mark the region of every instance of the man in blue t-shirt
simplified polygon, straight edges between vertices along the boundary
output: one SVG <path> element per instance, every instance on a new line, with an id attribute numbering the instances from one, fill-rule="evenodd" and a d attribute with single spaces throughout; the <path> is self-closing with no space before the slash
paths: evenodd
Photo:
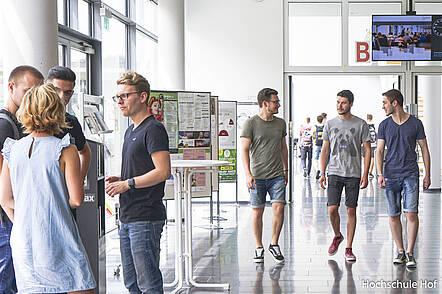
<path id="1" fill-rule="evenodd" d="M 166 217 L 166 211 L 162 201 L 164 194 L 165 181 L 169 178 L 171 173 L 168 136 L 164 125 L 148 113 L 148 101 L 150 93 L 150 85 L 144 77 L 137 73 L 128 70 L 117 82 L 118 87 L 117 95 L 112 98 L 118 105 L 123 115 L 130 118 L 133 122 L 126 131 L 123 144 L 121 176 L 113 176 L 106 179 L 106 193 L 112 197 L 120 193 L 120 213 L 121 217 L 120 238 L 120 247 L 125 285 L 130 293 L 150 293 L 154 294 L 163 293 L 163 281 L 161 272 L 159 268 L 160 250 L 160 239 Z"/>
<path id="2" fill-rule="evenodd" d="M 414 256 L 414 247 L 418 231 L 419 222 L 418 215 L 419 191 L 419 170 L 417 162 L 416 145 L 416 140 L 421 148 L 425 169 L 425 174 L 423 182 L 423 189 L 427 190 L 431 184 L 430 177 L 430 157 L 423 125 L 421 121 L 403 110 L 403 96 L 400 91 L 393 89 L 383 93 L 383 109 L 388 117 L 379 125 L 376 155 L 376 164 L 378 171 L 378 183 L 379 187 L 386 190 L 386 197 L 391 231 L 398 249 L 398 254 L 393 260 L 394 265 L 406 263 L 407 268 L 413 268 L 417 266 Z M 405 212 L 407 223 L 407 252 L 404 251 L 401 219 L 400 221 L 401 210 Z M 384 149 L 386 145 L 388 151 L 385 158 L 385 169 L 383 165 Z M 403 196 L 403 210 L 401 207 L 401 200 Z"/>

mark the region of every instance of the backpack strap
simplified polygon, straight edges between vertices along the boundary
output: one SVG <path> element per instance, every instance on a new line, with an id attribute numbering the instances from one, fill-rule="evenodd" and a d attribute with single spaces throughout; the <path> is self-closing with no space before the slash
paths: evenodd
<path id="1" fill-rule="evenodd" d="M 8 121 L 10 124 L 13 130 L 14 135 L 14 139 L 19 139 L 19 131 L 17 126 L 13 120 L 6 114 L 4 113 L 0 113 L 0 119 L 4 119 Z"/>

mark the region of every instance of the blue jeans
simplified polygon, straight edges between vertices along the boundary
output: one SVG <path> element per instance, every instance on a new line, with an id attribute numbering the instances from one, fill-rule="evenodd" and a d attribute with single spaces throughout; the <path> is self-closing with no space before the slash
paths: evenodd
<path id="1" fill-rule="evenodd" d="M 311 170 L 312 164 L 312 148 L 311 146 L 309 147 L 301 147 L 301 157 L 302 167 L 307 173 L 309 175 Z M 305 162 L 308 160 L 308 163 Z"/>
<path id="2" fill-rule="evenodd" d="M 120 247 L 122 262 L 124 281 L 126 287 L 131 294 L 152 294 L 163 293 L 163 281 L 162 274 L 159 268 L 160 254 L 160 240 L 164 224 L 164 221 L 141 221 L 121 224 L 120 233 Z"/>
<path id="3" fill-rule="evenodd" d="M 401 201 L 403 196 L 403 212 L 418 212 L 419 194 L 419 176 L 406 176 L 408 177 L 394 178 L 385 178 L 386 188 L 386 194 L 388 212 L 389 216 L 396 216 L 401 214 Z"/>
<path id="4" fill-rule="evenodd" d="M 280 176 L 275 178 L 266 180 L 255 179 L 256 184 L 255 189 L 249 189 L 250 197 L 250 204 L 252 208 L 259 208 L 264 206 L 266 202 L 266 195 L 268 191 L 272 203 L 278 202 L 281 203 L 285 203 L 285 195 L 286 189 L 285 180 L 284 176 Z"/>
<path id="5" fill-rule="evenodd" d="M 12 294 L 17 292 L 14 269 L 13 266 L 11 249 L 10 244 L 10 236 L 12 227 L 12 223 L 10 221 L 6 221 L 0 225 L 0 294 Z"/>
<path id="6" fill-rule="evenodd" d="M 322 149 L 322 145 L 320 146 L 316 146 L 315 144 L 315 154 L 314 158 L 315 160 L 319 160 L 320 158 L 321 153 Z"/>

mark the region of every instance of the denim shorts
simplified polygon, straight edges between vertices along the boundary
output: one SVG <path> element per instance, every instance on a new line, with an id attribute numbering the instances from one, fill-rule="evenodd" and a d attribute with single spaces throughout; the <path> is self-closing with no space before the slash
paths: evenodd
<path id="1" fill-rule="evenodd" d="M 403 212 L 418 212 L 419 194 L 419 176 L 414 176 L 410 176 L 398 178 L 385 178 L 386 188 L 386 194 L 388 212 L 389 216 L 396 216 L 401 214 L 401 200 L 403 197 Z"/>
<path id="2" fill-rule="evenodd" d="M 257 179 L 255 180 L 256 184 L 255 189 L 249 189 L 250 197 L 250 206 L 253 208 L 259 208 L 264 206 L 266 202 L 266 195 L 268 191 L 272 203 L 286 203 L 285 199 L 286 189 L 285 180 L 284 176 L 280 176 L 275 178 L 266 180 L 261 180 Z"/>
<path id="3" fill-rule="evenodd" d="M 360 178 L 352 177 L 344 177 L 333 175 L 328 176 L 327 196 L 328 200 L 327 205 L 330 206 L 335 205 L 339 206 L 341 201 L 341 196 L 344 186 L 345 188 L 345 206 L 353 208 L 357 207 L 359 193 L 360 187 Z"/>

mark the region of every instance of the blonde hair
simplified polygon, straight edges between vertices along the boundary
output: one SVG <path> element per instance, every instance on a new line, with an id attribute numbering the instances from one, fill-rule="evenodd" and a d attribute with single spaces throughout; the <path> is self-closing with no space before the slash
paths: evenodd
<path id="1" fill-rule="evenodd" d="M 40 132 L 47 132 L 51 134 L 57 134 L 62 132 L 62 128 L 72 128 L 65 122 L 65 106 L 64 104 L 58 95 L 54 86 L 49 83 L 28 90 L 24 97 L 20 107 L 17 113 L 18 119 L 21 122 L 25 129 L 24 133 L 32 133 L 33 131 Z"/>
<path id="2" fill-rule="evenodd" d="M 117 81 L 117 85 L 122 85 L 120 84 L 129 85 L 133 85 L 135 88 L 139 93 L 146 92 L 148 98 L 150 95 L 150 85 L 146 78 L 145 78 L 141 75 L 135 72 L 131 71 L 126 71 Z"/>

